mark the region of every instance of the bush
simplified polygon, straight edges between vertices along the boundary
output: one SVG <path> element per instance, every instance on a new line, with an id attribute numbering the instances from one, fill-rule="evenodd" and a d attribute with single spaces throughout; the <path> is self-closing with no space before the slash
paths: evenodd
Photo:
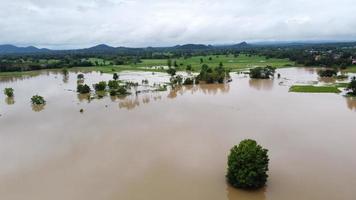
<path id="1" fill-rule="evenodd" d="M 190 64 L 186 66 L 186 71 L 192 71 L 192 66 Z"/>
<path id="2" fill-rule="evenodd" d="M 119 79 L 119 77 L 117 73 L 114 73 L 113 76 L 113 78 L 115 81 Z"/>
<path id="3" fill-rule="evenodd" d="M 89 86 L 85 84 L 86 85 L 78 85 L 77 88 L 77 92 L 82 93 L 80 94 L 85 94 L 90 93 L 91 90 Z"/>
<path id="4" fill-rule="evenodd" d="M 9 97 L 13 97 L 14 95 L 14 89 L 12 88 L 5 88 L 4 90 L 4 94 L 8 96 Z"/>
<path id="5" fill-rule="evenodd" d="M 94 84 L 94 89 L 97 91 L 104 91 L 106 89 L 107 83 L 104 81 L 102 81 L 96 84 Z"/>
<path id="6" fill-rule="evenodd" d="M 63 68 L 62 71 L 62 72 L 65 76 L 69 74 L 69 72 L 67 68 Z"/>
<path id="7" fill-rule="evenodd" d="M 274 77 L 275 72 L 275 68 L 270 66 L 266 66 L 268 67 L 258 67 L 250 69 L 250 77 L 256 79 L 268 79 L 272 77 Z"/>
<path id="8" fill-rule="evenodd" d="M 235 146 L 231 149 L 230 154 L 228 157 L 228 171 L 226 176 L 228 181 L 233 187 L 245 189 L 256 189 L 264 186 L 266 182 L 268 177 L 267 173 L 268 169 L 268 165 L 269 159 L 267 154 L 268 150 L 264 149 L 253 140 L 247 139 L 240 142 L 239 146 Z"/>
<path id="9" fill-rule="evenodd" d="M 36 95 L 32 97 L 31 100 L 32 104 L 35 105 L 44 105 L 46 102 L 42 96 Z"/>
<path id="10" fill-rule="evenodd" d="M 168 68 L 167 73 L 171 75 L 172 76 L 176 75 L 176 69 L 171 67 L 169 67 L 169 70 Z"/>
<path id="11" fill-rule="evenodd" d="M 78 74 L 77 77 L 77 79 L 84 79 L 84 74 Z"/>
<path id="12" fill-rule="evenodd" d="M 193 85 L 194 81 L 194 79 L 190 78 L 186 78 L 184 82 L 183 81 L 183 85 Z"/>
<path id="13" fill-rule="evenodd" d="M 170 79 L 171 84 L 174 85 L 181 85 L 183 81 L 183 77 L 179 75 L 175 76 L 172 76 Z"/>
<path id="14" fill-rule="evenodd" d="M 338 72 L 336 71 L 338 70 L 331 69 L 328 69 L 324 70 L 320 70 L 318 73 L 320 77 L 331 77 L 336 76 Z"/>
<path id="15" fill-rule="evenodd" d="M 119 85 L 118 81 L 114 80 L 110 80 L 108 83 L 109 90 L 110 89 L 116 89 L 120 86 Z"/>

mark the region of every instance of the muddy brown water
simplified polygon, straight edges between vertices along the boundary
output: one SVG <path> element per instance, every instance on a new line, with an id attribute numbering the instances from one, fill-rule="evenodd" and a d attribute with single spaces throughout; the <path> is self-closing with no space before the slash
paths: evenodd
<path id="1" fill-rule="evenodd" d="M 88 100 L 72 91 L 76 86 L 76 74 L 70 73 L 68 77 L 50 72 L 33 77 L 0 79 L 0 90 L 12 86 L 15 90 L 15 99 L 8 99 L 1 93 L 0 98 L 0 199 L 7 200 L 111 200 L 126 199 L 135 200 L 150 199 L 259 200 L 341 199 L 352 200 L 356 198 L 356 144 L 356 100 L 335 94 L 300 94 L 288 92 L 289 86 L 295 83 L 306 83 L 318 81 L 315 71 L 298 68 L 291 68 L 278 70 L 283 79 L 267 80 L 251 80 L 241 75 L 233 75 L 233 82 L 225 85 L 210 85 L 188 86 L 164 92 L 143 93 L 122 98 L 111 98 L 107 96 L 101 99 Z M 269 150 L 270 162 L 269 180 L 266 187 L 257 191 L 243 191 L 232 188 L 225 182 L 226 160 L 230 148 L 246 137 L 254 139 Z M 139 81 L 147 78 L 151 82 L 166 82 L 169 78 L 163 74 L 125 72 L 120 75 L 120 79 Z M 90 84 L 103 80 L 109 80 L 112 76 L 93 72 L 85 74 L 85 82 Z M 33 108 L 30 104 L 30 97 L 35 94 L 43 95 L 48 102 L 43 108 Z M 84 109 L 84 113 L 80 113 L 79 109 Z"/>

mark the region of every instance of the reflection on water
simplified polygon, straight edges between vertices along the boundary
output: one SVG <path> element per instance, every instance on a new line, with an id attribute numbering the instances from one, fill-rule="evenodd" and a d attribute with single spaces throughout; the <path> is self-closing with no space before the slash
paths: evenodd
<path id="1" fill-rule="evenodd" d="M 44 104 L 38 105 L 32 104 L 32 110 L 36 112 L 40 112 L 44 110 L 45 109 L 45 105 Z"/>
<path id="2" fill-rule="evenodd" d="M 178 95 L 182 95 L 185 93 L 193 94 L 198 92 L 202 92 L 204 94 L 215 95 L 219 93 L 225 94 L 223 93 L 228 93 L 230 89 L 230 84 L 200 84 L 198 85 L 192 85 L 176 87 L 176 88 L 170 90 L 168 95 L 167 97 L 171 99 L 173 99 L 177 97 Z"/>
<path id="3" fill-rule="evenodd" d="M 85 101 L 89 103 L 91 102 L 91 95 L 89 94 L 82 94 L 78 93 L 77 96 L 78 100 L 81 102 Z"/>
<path id="4" fill-rule="evenodd" d="M 14 97 L 7 97 L 6 96 L 5 101 L 7 105 L 11 105 L 15 104 L 15 101 Z"/>
<path id="5" fill-rule="evenodd" d="M 131 110 L 139 106 L 140 104 L 140 102 L 138 96 L 129 96 L 125 98 L 126 99 L 120 101 L 119 104 L 119 108 L 124 108 L 128 110 Z"/>
<path id="6" fill-rule="evenodd" d="M 266 198 L 265 194 L 266 188 L 264 188 L 257 190 L 243 190 L 234 188 L 230 186 L 227 186 L 227 194 L 228 200 L 265 200 Z"/>
<path id="7" fill-rule="evenodd" d="M 68 74 L 64 74 L 63 73 L 62 78 L 63 83 L 68 83 L 69 79 L 69 75 Z"/>
<path id="8" fill-rule="evenodd" d="M 351 110 L 356 111 L 356 98 L 354 97 L 349 97 L 345 98 L 347 103 L 347 107 Z"/>
<path id="9" fill-rule="evenodd" d="M 335 83 L 336 81 L 336 79 L 332 77 L 320 77 L 317 79 L 321 82 L 326 83 L 332 84 L 330 83 Z"/>
<path id="10" fill-rule="evenodd" d="M 250 79 L 249 82 L 250 87 L 251 87 L 258 90 L 271 90 L 273 88 L 274 84 L 274 80 L 272 79 L 265 79 L 261 80 L 257 79 Z"/>

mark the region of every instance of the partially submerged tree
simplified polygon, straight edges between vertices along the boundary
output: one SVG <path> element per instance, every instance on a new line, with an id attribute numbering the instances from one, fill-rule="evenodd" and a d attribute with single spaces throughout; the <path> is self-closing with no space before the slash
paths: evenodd
<path id="1" fill-rule="evenodd" d="M 113 78 L 116 82 L 119 78 L 119 77 L 117 73 L 115 73 L 113 74 Z"/>
<path id="2" fill-rule="evenodd" d="M 77 79 L 84 79 L 84 74 L 78 74 L 77 77 Z"/>
<path id="3" fill-rule="evenodd" d="M 5 88 L 4 90 L 4 94 L 8 97 L 13 97 L 14 95 L 14 89 L 12 88 Z"/>
<path id="4" fill-rule="evenodd" d="M 199 75 L 198 75 L 196 80 L 200 81 L 204 81 L 207 83 L 224 83 L 225 79 L 225 78 L 229 77 L 229 71 L 224 68 L 223 66 L 219 66 L 214 68 L 212 68 L 205 64 L 203 64 Z"/>
<path id="5" fill-rule="evenodd" d="M 43 97 L 38 95 L 34 95 L 31 99 L 32 104 L 35 105 L 44 105 L 46 102 Z"/>
<path id="6" fill-rule="evenodd" d="M 275 71 L 276 68 L 275 68 L 271 66 L 267 66 L 265 67 L 261 67 L 251 68 L 250 71 L 250 77 L 256 79 L 268 79 L 274 77 Z"/>
<path id="7" fill-rule="evenodd" d="M 353 77 L 347 88 L 348 94 L 354 96 L 356 96 L 356 77 Z"/>
<path id="8" fill-rule="evenodd" d="M 109 90 L 110 89 L 117 89 L 119 86 L 119 82 L 115 80 L 110 80 L 108 83 Z"/>
<path id="9" fill-rule="evenodd" d="M 183 85 L 193 85 L 194 83 L 194 79 L 193 78 L 189 78 L 189 77 L 185 79 L 183 83 Z"/>
<path id="10" fill-rule="evenodd" d="M 333 77 L 337 75 L 338 71 L 334 69 L 327 69 L 325 70 L 320 70 L 318 73 L 319 76 L 322 77 Z"/>
<path id="11" fill-rule="evenodd" d="M 67 68 L 63 68 L 62 71 L 63 75 L 65 75 L 65 76 L 69 74 L 69 72 Z"/>
<path id="12" fill-rule="evenodd" d="M 77 87 L 77 92 L 79 92 L 81 94 L 85 94 L 90 93 L 91 90 L 89 86 L 85 84 L 83 85 L 79 84 Z"/>
<path id="13" fill-rule="evenodd" d="M 94 84 L 94 89 L 97 91 L 104 91 L 106 89 L 107 83 L 104 81 L 102 81 L 96 84 Z"/>
<path id="14" fill-rule="evenodd" d="M 183 81 L 183 77 L 180 75 L 176 75 L 178 76 L 172 76 L 170 79 L 171 86 L 172 84 L 173 86 L 176 85 L 181 85 Z"/>
<path id="15" fill-rule="evenodd" d="M 239 146 L 235 146 L 230 150 L 230 154 L 228 157 L 228 171 L 226 176 L 227 180 L 233 187 L 245 189 L 256 189 L 262 187 L 266 184 L 268 176 L 267 174 L 268 168 L 269 159 L 267 154 L 268 150 L 264 149 L 253 140 L 249 139 L 240 142 Z"/>
<path id="16" fill-rule="evenodd" d="M 175 68 L 169 67 L 167 71 L 168 74 L 172 76 L 176 75 L 176 69 Z"/>

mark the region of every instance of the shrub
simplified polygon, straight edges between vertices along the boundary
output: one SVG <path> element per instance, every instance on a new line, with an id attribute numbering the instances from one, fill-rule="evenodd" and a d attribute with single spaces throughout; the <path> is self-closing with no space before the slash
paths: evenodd
<path id="1" fill-rule="evenodd" d="M 32 104 L 35 105 L 44 105 L 46 102 L 42 96 L 36 95 L 32 97 L 31 100 Z"/>
<path id="2" fill-rule="evenodd" d="M 78 74 L 77 77 L 77 79 L 84 79 L 84 74 Z"/>
<path id="3" fill-rule="evenodd" d="M 85 84 L 86 85 L 78 85 L 77 88 L 77 92 L 82 93 L 80 94 L 85 94 L 90 93 L 91 90 L 89 86 Z"/>
<path id="4" fill-rule="evenodd" d="M 12 88 L 5 88 L 4 90 L 4 94 L 9 97 L 13 97 L 14 95 L 14 89 Z"/>
<path id="5" fill-rule="evenodd" d="M 266 182 L 268 177 L 267 173 L 268 169 L 268 165 L 269 159 L 267 154 L 268 150 L 264 149 L 253 140 L 248 139 L 240 142 L 239 146 L 235 146 L 230 150 L 230 154 L 228 157 L 228 171 L 226 176 L 228 181 L 233 187 L 245 189 L 256 189 L 264 186 Z"/>
<path id="6" fill-rule="evenodd" d="M 331 69 L 328 69 L 324 70 L 320 70 L 318 73 L 320 77 L 332 77 L 337 75 L 337 70 Z"/>
<path id="7" fill-rule="evenodd" d="M 175 76 L 172 76 L 170 79 L 171 84 L 174 85 L 181 85 L 183 81 L 183 77 L 179 75 Z"/>
<path id="8" fill-rule="evenodd" d="M 116 89 L 120 86 L 119 85 L 118 81 L 114 80 L 110 80 L 108 83 L 109 90 L 110 89 Z"/>
<path id="9" fill-rule="evenodd" d="M 171 75 L 172 76 L 176 75 L 176 69 L 171 67 L 169 67 L 169 70 L 168 68 L 167 73 Z"/>
<path id="10" fill-rule="evenodd" d="M 186 66 L 186 71 L 192 71 L 192 66 L 190 64 Z"/>
<path id="11" fill-rule="evenodd" d="M 250 77 L 256 79 L 268 79 L 274 76 L 275 72 L 275 68 L 270 66 L 266 66 L 268 67 L 258 67 L 250 69 Z"/>
<path id="12" fill-rule="evenodd" d="M 194 81 L 194 79 L 190 78 L 186 78 L 184 81 L 183 85 L 193 85 Z"/>
<path id="13" fill-rule="evenodd" d="M 113 76 L 113 78 L 115 81 L 119 79 L 119 77 L 117 73 L 114 73 Z"/>
<path id="14" fill-rule="evenodd" d="M 104 81 L 102 81 L 96 84 L 94 84 L 94 87 L 96 91 L 104 91 L 106 89 L 107 83 Z"/>
<path id="15" fill-rule="evenodd" d="M 62 72 L 64 75 L 68 75 L 69 72 L 67 68 L 63 68 L 62 71 Z"/>
<path id="16" fill-rule="evenodd" d="M 119 87 L 117 91 L 118 94 L 121 95 L 125 95 L 130 94 L 125 87 Z"/>

